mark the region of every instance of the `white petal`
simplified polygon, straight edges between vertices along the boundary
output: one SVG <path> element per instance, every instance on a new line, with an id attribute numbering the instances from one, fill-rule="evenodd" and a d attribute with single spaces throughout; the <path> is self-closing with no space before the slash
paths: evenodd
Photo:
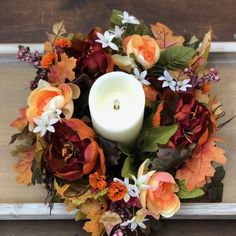
<path id="1" fill-rule="evenodd" d="M 162 85 L 163 88 L 168 87 L 169 87 L 169 83 L 166 81 L 164 81 Z"/>
<path id="2" fill-rule="evenodd" d="M 142 78 L 141 83 L 145 85 L 150 85 L 151 84 L 148 80 L 143 79 Z"/>
<path id="3" fill-rule="evenodd" d="M 137 77 L 139 77 L 140 73 L 137 67 L 135 67 L 134 70 L 134 75 Z"/>
<path id="4" fill-rule="evenodd" d="M 34 123 L 38 125 L 38 126 L 42 126 L 44 122 L 40 119 L 36 118 L 33 118 Z"/>
<path id="5" fill-rule="evenodd" d="M 46 134 L 46 130 L 47 131 L 45 127 L 41 130 L 40 135 L 42 137 Z"/>
<path id="6" fill-rule="evenodd" d="M 109 46 L 108 43 L 104 42 L 102 42 L 102 48 L 105 48 Z"/>
<path id="7" fill-rule="evenodd" d="M 103 41 L 104 41 L 104 35 L 98 32 L 97 33 L 97 37 Z M 97 41 L 96 39 L 95 41 Z"/>
<path id="8" fill-rule="evenodd" d="M 139 227 L 143 228 L 141 229 L 146 229 L 146 225 L 142 222 L 138 222 Z"/>
<path id="9" fill-rule="evenodd" d="M 53 98 L 52 100 L 51 98 L 50 102 L 50 106 L 51 110 L 55 110 L 56 108 L 56 104 Z"/>
<path id="10" fill-rule="evenodd" d="M 136 222 L 132 222 L 131 225 L 131 231 L 134 231 L 137 227 L 137 223 Z"/>
<path id="11" fill-rule="evenodd" d="M 98 40 L 96 40 L 94 41 L 102 44 L 104 41 L 100 39 L 96 39 Z"/>
<path id="12" fill-rule="evenodd" d="M 42 115 L 42 120 L 44 123 L 48 123 L 48 113 L 47 112 L 43 112 Z"/>
<path id="13" fill-rule="evenodd" d="M 48 123 L 49 126 L 54 124 L 58 122 L 58 118 L 52 118 Z"/>
<path id="14" fill-rule="evenodd" d="M 173 80 L 173 79 L 168 71 L 169 70 L 164 70 L 164 73 L 163 73 L 166 79 L 169 80 Z"/>
<path id="15" fill-rule="evenodd" d="M 144 71 L 140 74 L 142 79 L 146 79 L 145 78 L 147 75 L 147 71 Z"/>
<path id="16" fill-rule="evenodd" d="M 115 44 L 111 42 L 109 43 L 109 47 L 113 49 L 114 50 L 118 51 L 118 46 Z"/>
<path id="17" fill-rule="evenodd" d="M 55 128 L 52 126 L 48 126 L 47 129 L 48 131 L 54 133 L 55 132 Z"/>
<path id="18" fill-rule="evenodd" d="M 125 18 L 129 18 L 129 15 L 127 11 L 124 11 L 123 14 L 124 19 Z"/>
<path id="19" fill-rule="evenodd" d="M 160 81 L 166 81 L 166 78 L 163 76 L 162 76 L 157 79 Z"/>
<path id="20" fill-rule="evenodd" d="M 33 133 L 37 133 L 42 131 L 43 127 L 41 126 L 36 126 L 38 127 L 34 128 Z"/>
<path id="21" fill-rule="evenodd" d="M 128 195 L 127 193 L 124 197 L 124 201 L 127 203 L 130 199 L 129 193 Z"/>

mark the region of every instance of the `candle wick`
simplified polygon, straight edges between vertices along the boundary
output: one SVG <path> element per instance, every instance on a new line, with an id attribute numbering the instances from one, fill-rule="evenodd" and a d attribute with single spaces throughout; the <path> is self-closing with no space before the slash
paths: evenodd
<path id="1" fill-rule="evenodd" d="M 114 110 L 119 110 L 120 108 L 120 103 L 117 99 L 113 101 L 113 106 Z"/>

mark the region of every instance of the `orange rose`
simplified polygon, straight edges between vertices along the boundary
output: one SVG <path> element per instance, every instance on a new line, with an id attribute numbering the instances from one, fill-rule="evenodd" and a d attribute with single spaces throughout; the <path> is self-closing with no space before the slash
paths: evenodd
<path id="1" fill-rule="evenodd" d="M 176 183 L 172 175 L 166 172 L 159 172 L 151 171 L 147 173 L 148 177 L 146 184 L 152 187 L 146 190 L 142 190 L 140 194 L 140 201 L 143 208 L 147 208 L 150 213 L 154 217 L 158 219 L 160 215 L 167 218 L 171 217 L 179 210 L 180 206 L 180 201 L 178 197 L 175 193 L 179 191 L 178 185 Z M 144 170 L 149 163 L 149 160 L 147 160 L 139 167 L 138 177 L 144 174 Z"/>
<path id="2" fill-rule="evenodd" d="M 133 54 L 135 57 L 136 61 L 142 65 L 145 69 L 149 69 L 150 68 L 158 61 L 160 54 L 160 49 L 156 41 L 151 37 L 147 35 L 142 36 L 138 35 L 133 35 L 126 37 L 124 40 L 124 44 L 125 50 L 127 55 Z"/>
<path id="3" fill-rule="evenodd" d="M 50 104 L 51 101 L 54 100 L 56 108 L 57 109 L 61 109 L 64 114 L 66 119 L 68 119 L 72 116 L 74 108 L 72 99 L 75 99 L 79 97 L 80 93 L 80 89 L 76 85 L 69 83 L 66 84 L 64 83 L 56 87 L 53 86 L 49 83 L 43 80 L 40 80 L 37 89 L 33 90 L 28 98 L 28 107 L 26 113 L 28 121 L 32 124 L 33 122 L 33 118 L 41 116 L 42 113 L 51 109 Z"/>

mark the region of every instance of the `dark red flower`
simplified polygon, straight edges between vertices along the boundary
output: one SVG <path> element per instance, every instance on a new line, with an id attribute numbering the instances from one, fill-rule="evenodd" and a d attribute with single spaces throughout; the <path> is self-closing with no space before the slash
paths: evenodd
<path id="1" fill-rule="evenodd" d="M 171 142 L 176 146 L 185 146 L 191 143 L 202 144 L 206 141 L 210 134 L 215 128 L 215 125 L 211 113 L 207 107 L 200 103 L 194 98 L 192 94 L 188 93 L 179 94 L 179 98 L 176 110 L 175 111 L 174 117 L 178 124 L 178 129 L 175 135 L 172 137 Z"/>
<path id="2" fill-rule="evenodd" d="M 64 120 L 62 123 L 58 122 L 55 126 L 56 132 L 50 135 L 50 143 L 48 148 L 44 155 L 45 164 L 48 170 L 58 177 L 69 181 L 73 181 L 78 179 L 96 169 L 100 174 L 105 174 L 105 160 L 103 152 L 98 145 L 94 140 L 95 135 L 92 129 L 88 127 L 85 123 L 78 119 L 71 119 L 69 120 Z"/>
<path id="3" fill-rule="evenodd" d="M 113 65 L 114 67 L 113 61 L 111 55 L 108 54 L 106 50 L 102 48 L 101 44 L 96 42 L 97 36 L 97 32 L 100 32 L 100 29 L 97 28 L 92 30 L 86 38 L 81 40 L 82 39 L 75 40 L 72 44 L 72 46 L 69 52 L 73 56 L 77 59 L 76 67 L 75 71 L 77 76 L 81 75 L 82 74 L 86 74 L 92 77 L 97 77 L 107 72 L 109 72 L 113 70 Z"/>

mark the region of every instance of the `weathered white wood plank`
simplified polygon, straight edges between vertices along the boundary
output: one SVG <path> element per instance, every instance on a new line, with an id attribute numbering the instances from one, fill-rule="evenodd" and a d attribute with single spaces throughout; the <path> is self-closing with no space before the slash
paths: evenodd
<path id="1" fill-rule="evenodd" d="M 75 219 L 75 211 L 70 212 L 66 211 L 65 207 L 63 203 L 55 203 L 50 216 L 50 210 L 48 206 L 44 204 L 40 203 L 11 204 L 5 204 L 1 203 L 0 206 L 0 220 L 48 220 L 71 219 Z M 236 203 L 186 203 L 181 205 L 181 208 L 174 217 L 170 219 L 236 219 Z"/>
<path id="2" fill-rule="evenodd" d="M 10 44 L 0 44 L 0 54 L 16 54 L 18 47 L 19 44 L 30 47 L 32 52 L 33 52 L 36 50 L 40 53 L 44 52 L 43 51 L 43 44 L 22 43 L 12 43 Z M 213 42 L 211 45 L 211 52 L 236 52 L 236 42 Z"/>

